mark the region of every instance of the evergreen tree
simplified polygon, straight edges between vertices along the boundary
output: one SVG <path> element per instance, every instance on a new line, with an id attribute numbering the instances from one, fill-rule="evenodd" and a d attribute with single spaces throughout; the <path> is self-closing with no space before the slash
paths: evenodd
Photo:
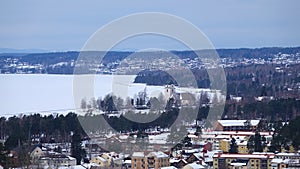
<path id="1" fill-rule="evenodd" d="M 202 130 L 200 126 L 197 126 L 196 129 L 195 135 L 200 136 L 202 134 Z"/>
<path id="2" fill-rule="evenodd" d="M 6 168 L 6 166 L 8 162 L 7 159 L 8 161 L 7 157 L 8 153 L 5 147 L 1 142 L 0 144 L 0 165 L 1 165 Z"/>
<path id="3" fill-rule="evenodd" d="M 185 137 L 184 138 L 181 142 L 185 147 L 191 147 L 192 145 L 191 140 L 192 139 L 187 136 Z"/>
<path id="4" fill-rule="evenodd" d="M 254 151 L 257 152 L 262 152 L 263 151 L 262 140 L 262 139 L 260 134 L 257 130 L 254 136 Z"/>
<path id="5" fill-rule="evenodd" d="M 82 149 L 81 142 L 81 135 L 79 130 L 77 130 L 79 129 L 75 130 L 72 136 L 71 149 L 71 156 L 73 156 L 77 161 L 77 165 L 80 165 L 81 163 L 82 158 L 83 160 L 84 154 L 84 150 Z"/>
<path id="6" fill-rule="evenodd" d="M 252 137 L 251 135 L 247 143 L 247 148 L 249 153 L 253 153 L 254 151 L 255 143 L 253 134 Z"/>
<path id="7" fill-rule="evenodd" d="M 238 153 L 238 145 L 237 147 L 236 139 L 234 138 L 232 138 L 230 145 L 229 153 L 235 154 Z"/>

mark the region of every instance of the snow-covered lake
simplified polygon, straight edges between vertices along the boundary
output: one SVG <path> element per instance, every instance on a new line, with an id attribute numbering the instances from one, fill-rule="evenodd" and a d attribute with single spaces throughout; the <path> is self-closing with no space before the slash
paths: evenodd
<path id="1" fill-rule="evenodd" d="M 150 97 L 158 97 L 160 93 L 164 93 L 164 86 L 147 86 L 144 84 L 139 84 L 133 83 L 136 76 L 134 75 L 80 75 L 76 76 L 72 75 L 60 75 L 38 74 L 0 74 L 0 81 L 1 85 L 0 90 L 0 116 L 10 116 L 22 114 L 41 113 L 41 114 L 58 113 L 67 113 L 80 107 L 81 99 L 85 97 L 88 102 L 93 97 L 97 98 L 102 97 L 110 93 L 124 98 L 129 97 L 133 98 L 138 92 L 143 91 L 146 86 L 147 95 Z M 212 97 L 213 93 L 208 89 L 175 88 L 179 92 L 185 92 L 189 91 L 191 93 L 208 92 L 209 97 Z M 91 89 L 90 92 L 86 92 L 86 88 Z M 218 99 L 221 95 L 218 92 Z M 73 97 L 75 96 L 81 96 L 79 97 Z M 76 79 L 80 81 L 73 80 Z"/>
<path id="2" fill-rule="evenodd" d="M 59 75 L 37 74 L 0 74 L 0 81 L 1 85 L 0 90 L 0 116 L 8 116 L 17 115 L 21 113 L 48 112 L 62 112 L 75 109 L 76 108 L 73 95 L 74 77 L 73 75 Z M 94 75 L 94 98 L 103 97 L 107 94 L 111 93 L 122 86 L 122 90 L 126 89 L 128 90 L 127 95 L 133 97 L 137 92 L 142 90 L 145 88 L 145 84 L 135 84 L 127 85 L 121 81 L 126 81 L 130 83 L 134 81 L 135 76 L 131 76 L 125 75 L 121 76 L 105 75 Z M 153 91 L 158 90 L 163 90 L 163 87 L 158 86 L 153 88 Z"/>

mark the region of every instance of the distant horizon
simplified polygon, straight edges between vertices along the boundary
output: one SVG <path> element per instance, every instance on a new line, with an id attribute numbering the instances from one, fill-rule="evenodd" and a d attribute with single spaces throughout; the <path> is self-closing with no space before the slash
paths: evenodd
<path id="1" fill-rule="evenodd" d="M 23 48 L 1 48 L 0 46 L 0 54 L 11 54 L 9 53 L 16 54 L 24 54 L 43 53 L 47 53 L 74 52 L 82 52 L 84 51 L 78 50 L 56 50 L 38 49 L 33 49 L 27 48 L 29 49 Z M 270 46 L 252 47 L 246 47 L 228 48 L 215 48 L 215 50 L 227 50 L 246 49 L 255 49 L 274 48 L 299 48 L 300 46 L 300 45 L 296 46 Z M 163 49 L 159 50 L 150 50 L 154 52 L 165 51 L 175 51 L 179 52 L 190 51 L 196 51 L 211 50 L 209 49 L 198 49 L 194 50 L 188 49 L 181 49 L 183 50 L 177 49 L 173 49 L 167 50 Z M 121 50 L 117 50 L 101 51 L 102 52 L 140 52 L 139 49 L 126 50 L 119 49 Z M 151 52 L 146 50 L 141 52 Z"/>

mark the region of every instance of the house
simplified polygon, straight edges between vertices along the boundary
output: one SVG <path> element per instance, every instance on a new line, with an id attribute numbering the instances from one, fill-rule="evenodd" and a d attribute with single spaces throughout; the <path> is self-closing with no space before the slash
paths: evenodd
<path id="1" fill-rule="evenodd" d="M 118 166 L 122 166 L 124 157 L 122 155 L 112 152 L 108 153 L 104 153 L 100 156 L 104 159 L 107 160 L 107 165 L 110 166 L 114 167 Z"/>
<path id="2" fill-rule="evenodd" d="M 90 163 L 94 163 L 100 165 L 98 166 L 107 167 L 109 166 L 107 160 L 101 157 L 101 156 L 97 156 L 93 158 L 90 160 Z"/>
<path id="3" fill-rule="evenodd" d="M 171 159 L 170 161 L 170 165 L 176 167 L 177 168 L 181 168 L 188 164 L 188 162 L 186 160 L 182 159 L 174 160 L 176 159 Z"/>
<path id="4" fill-rule="evenodd" d="M 60 167 L 75 166 L 77 161 L 76 160 L 76 159 L 70 156 L 67 156 L 67 155 L 55 152 L 48 152 L 38 160 L 38 165 L 43 166 L 53 166 Z"/>
<path id="5" fill-rule="evenodd" d="M 30 157 L 32 161 L 39 159 L 41 158 L 39 157 L 42 157 L 46 152 L 42 150 L 43 149 L 38 146 L 37 146 L 34 148 L 33 149 L 30 154 Z"/>
<path id="6" fill-rule="evenodd" d="M 198 163 L 191 163 L 186 165 L 181 169 L 204 169 L 207 168 Z"/>
<path id="7" fill-rule="evenodd" d="M 198 162 L 202 162 L 204 157 L 203 153 L 193 153 L 193 154 L 189 156 L 186 160 L 188 163 Z"/>
<path id="8" fill-rule="evenodd" d="M 217 122 L 216 131 L 256 131 L 257 127 L 258 128 L 260 121 L 261 120 L 218 120 Z"/>

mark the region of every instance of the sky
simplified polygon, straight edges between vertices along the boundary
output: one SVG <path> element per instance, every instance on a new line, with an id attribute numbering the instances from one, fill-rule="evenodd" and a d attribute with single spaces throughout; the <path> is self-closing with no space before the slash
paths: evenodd
<path id="1" fill-rule="evenodd" d="M 184 1 L 164 0 L 132 0 L 128 1 L 122 0 L 92 0 L 88 1 L 80 0 L 66 0 L 62 1 L 56 0 L 47 0 L 43 1 L 35 0 L 25 0 L 27 1 L 11 0 L 8 1 L 0 0 L 0 48 L 29 49 L 42 49 L 52 51 L 57 51 L 80 50 L 95 31 L 114 20 L 134 13 L 143 12 L 160 12 L 172 14 L 185 19 L 193 24 L 201 30 L 209 39 L 215 48 L 244 48 L 275 47 L 287 47 L 300 46 L 300 9 L 299 11 L 300 1 L 296 0 L 253 0 L 249 1 L 243 0 L 228 0 L 224 1 L 210 0 L 188 0 Z M 143 35 L 145 36 L 135 37 L 125 40 L 113 48 L 115 50 L 141 50 L 147 48 L 158 48 L 168 50 L 185 50 L 186 48 L 182 43 L 169 38 L 153 35 Z"/>

